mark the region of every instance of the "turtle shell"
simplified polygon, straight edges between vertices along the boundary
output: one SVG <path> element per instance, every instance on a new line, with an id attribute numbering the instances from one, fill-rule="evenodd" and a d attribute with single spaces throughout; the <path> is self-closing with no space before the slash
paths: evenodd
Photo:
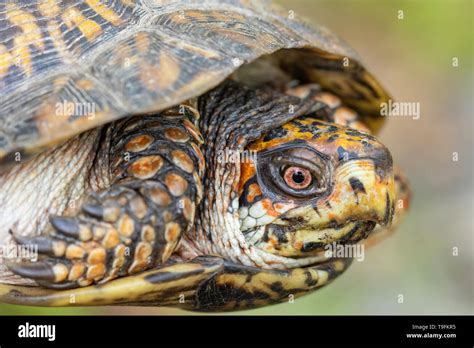
<path id="1" fill-rule="evenodd" d="M 0 131 L 0 167 L 5 168 L 19 152 L 24 158 L 84 131 L 126 116 L 156 112 L 201 94 L 219 84 L 241 66 L 269 54 L 279 67 L 298 80 L 317 83 L 340 96 L 344 103 L 358 110 L 366 119 L 368 126 L 375 132 L 383 122 L 379 112 L 380 103 L 389 99 L 383 88 L 361 64 L 355 52 L 336 36 L 323 27 L 310 27 L 299 19 L 293 19 L 285 12 L 266 3 L 231 0 L 181 1 L 177 3 L 172 1 L 88 0 L 77 2 L 50 0 L 35 2 L 16 0 L 10 0 L 0 4 Z M 78 115 L 76 106 L 90 108 L 89 113 Z"/>

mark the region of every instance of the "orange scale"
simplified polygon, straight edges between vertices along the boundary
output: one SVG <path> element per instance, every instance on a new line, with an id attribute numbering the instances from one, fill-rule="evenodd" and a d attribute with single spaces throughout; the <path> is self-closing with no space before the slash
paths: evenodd
<path id="1" fill-rule="evenodd" d="M 271 217 L 276 217 L 280 215 L 281 214 L 274 210 L 273 203 L 269 198 L 266 198 L 261 201 L 262 203 L 263 208 L 266 210 L 266 215 L 273 216 Z"/>
<path id="2" fill-rule="evenodd" d="M 256 169 L 253 163 L 254 162 L 248 162 L 244 163 L 241 163 L 241 170 L 240 179 L 238 184 L 238 188 L 239 194 L 241 194 L 245 185 L 252 177 L 256 175 Z"/>
<path id="3" fill-rule="evenodd" d="M 247 197 L 247 201 L 250 203 L 252 203 L 255 199 L 258 196 L 262 195 L 262 192 L 258 184 L 254 183 L 249 186 L 249 193 Z"/>

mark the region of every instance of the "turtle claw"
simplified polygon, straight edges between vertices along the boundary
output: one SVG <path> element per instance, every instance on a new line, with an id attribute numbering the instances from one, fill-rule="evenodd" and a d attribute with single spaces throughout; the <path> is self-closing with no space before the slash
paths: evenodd
<path id="1" fill-rule="evenodd" d="M 103 217 L 103 208 L 100 204 L 96 204 L 84 203 L 86 204 L 82 205 L 82 211 L 90 216 L 98 219 L 102 219 Z"/>
<path id="2" fill-rule="evenodd" d="M 83 200 L 81 206 L 73 216 L 50 216 L 51 234 L 33 238 L 17 237 L 19 244 L 37 244 L 42 263 L 28 263 L 12 266 L 11 270 L 19 275 L 41 281 L 41 285 L 51 288 L 61 288 L 80 287 L 104 283 L 115 278 L 137 274 L 166 262 L 178 246 L 182 234 L 189 229 L 193 222 L 197 201 L 196 192 L 202 190 L 201 180 L 195 170 L 200 165 L 197 160 L 193 160 L 200 148 L 181 144 L 178 149 L 176 143 L 188 142 L 191 138 L 185 131 L 186 127 L 178 125 L 182 119 L 164 120 L 164 129 L 176 129 L 173 134 L 162 134 L 158 129 L 150 139 L 169 142 L 169 154 L 164 156 L 161 152 L 151 155 L 137 154 L 133 161 L 125 163 L 118 162 L 118 167 L 110 168 L 114 173 L 122 173 L 110 187 L 96 192 L 90 192 Z M 143 138 L 141 133 L 126 143 L 130 146 L 138 146 Z M 120 147 L 122 136 L 129 137 L 128 133 L 124 133 L 111 145 Z M 173 160 L 165 164 L 166 156 Z M 168 128 L 175 123 L 176 128 Z"/>
<path id="3" fill-rule="evenodd" d="M 78 238 L 79 234 L 79 226 L 77 222 L 74 218 L 70 218 L 58 216 L 50 216 L 50 221 L 55 230 L 64 235 L 68 237 L 74 238 Z"/>
<path id="4" fill-rule="evenodd" d="M 99 227 L 106 235 L 107 227 L 102 223 L 76 218 L 65 218 L 53 215 L 50 219 L 55 232 L 51 235 L 28 237 L 11 233 L 18 245 L 33 246 L 40 255 L 40 261 L 35 260 L 18 262 L 12 262 L 6 265 L 12 272 L 20 276 L 33 279 L 39 284 L 45 287 L 57 289 L 64 289 L 90 285 L 91 283 L 101 281 L 110 270 L 108 277 L 112 276 L 112 271 L 118 273 L 117 264 L 107 264 L 106 262 L 118 258 L 116 253 L 111 258 L 107 259 L 107 250 L 100 244 L 102 236 L 96 233 L 92 239 L 92 229 L 99 231 Z M 109 226 L 109 230 L 114 228 Z"/>
<path id="5" fill-rule="evenodd" d="M 13 237 L 18 244 L 27 246 L 28 245 L 36 246 L 38 253 L 44 254 L 50 256 L 54 256 L 58 257 L 64 255 L 66 248 L 66 242 L 59 240 L 55 240 L 49 237 L 45 236 L 40 236 L 28 237 L 16 235 L 13 235 Z"/>
<path id="6" fill-rule="evenodd" d="M 55 272 L 53 268 L 49 263 L 45 262 L 8 262 L 7 267 L 14 273 L 23 277 L 50 282 L 55 282 L 56 278 Z M 55 271 L 59 273 L 59 268 Z"/>
<path id="7" fill-rule="evenodd" d="M 12 235 L 20 245 L 34 245 L 42 257 L 42 262 L 27 262 L 11 265 L 11 271 L 23 277 L 32 278 L 45 287 L 59 289 L 87 286 L 96 283 L 101 283 L 124 275 L 137 273 L 152 267 L 161 255 L 160 250 L 167 246 L 160 243 L 155 243 L 155 231 L 150 224 L 141 229 L 134 229 L 140 222 L 123 207 L 113 213 L 118 216 L 111 223 L 102 218 L 102 203 L 95 201 L 89 203 L 83 204 L 78 215 L 73 217 L 50 216 L 50 221 L 54 231 L 48 236 L 25 237 Z M 135 202 L 139 193 L 133 191 L 129 198 L 132 206 Z M 178 237 L 180 230 L 175 231 L 169 228 L 169 237 Z M 108 192 L 104 192 L 104 200 L 110 197 Z M 107 215 L 110 219 L 112 214 Z"/>
<path id="8" fill-rule="evenodd" d="M 87 265 L 81 260 L 72 260 L 54 257 L 50 257 L 35 262 L 31 261 L 13 262 L 8 262 L 6 265 L 10 271 L 22 277 L 34 279 L 41 286 L 54 289 L 66 289 L 89 285 L 95 280 L 87 278 L 93 276 L 97 278 L 102 278 L 97 273 L 97 265 Z M 106 267 L 102 266 L 103 270 Z"/>
<path id="9" fill-rule="evenodd" d="M 14 273 L 23 277 L 30 278 L 36 281 L 40 286 L 52 289 L 61 290 L 75 288 L 79 286 L 78 282 L 68 280 L 71 274 L 71 269 L 64 264 L 58 263 L 54 264 L 52 259 L 47 261 L 37 262 L 11 262 L 7 263 L 7 267 Z"/>
<path id="10" fill-rule="evenodd" d="M 44 281 L 39 280 L 37 281 L 38 285 L 39 285 L 45 288 L 56 290 L 65 290 L 77 288 L 78 286 L 77 282 L 69 282 L 59 283 L 55 283 Z"/>

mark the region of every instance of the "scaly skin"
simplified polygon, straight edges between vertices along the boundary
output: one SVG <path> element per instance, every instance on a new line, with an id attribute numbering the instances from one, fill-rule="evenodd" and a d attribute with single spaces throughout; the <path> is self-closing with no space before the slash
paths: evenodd
<path id="1" fill-rule="evenodd" d="M 62 289 L 106 282 L 115 278 L 140 272 L 166 262 L 174 251 L 183 233 L 193 225 L 196 207 L 199 203 L 202 194 L 201 179 L 203 172 L 202 156 L 199 147 L 203 140 L 191 120 L 196 122 L 192 107 L 181 106 L 183 115 L 177 107 L 159 115 L 131 118 L 115 124 L 107 131 L 113 134 L 110 146 L 110 159 L 111 187 L 98 192 L 92 192 L 84 201 L 79 212 L 74 216 L 69 217 L 51 216 L 51 223 L 54 229 L 53 236 L 23 237 L 17 236 L 16 241 L 23 245 L 36 244 L 44 258 L 41 262 L 9 263 L 10 269 L 18 275 L 35 279 L 41 286 Z"/>
<path id="2" fill-rule="evenodd" d="M 342 102 L 339 97 L 322 89 L 316 84 L 305 84 L 293 88 L 289 88 L 286 93 L 302 98 L 307 96 L 313 92 L 314 94 L 313 99 L 324 103 L 329 107 L 322 113 L 320 113 L 322 119 L 326 121 L 355 129 L 361 132 L 370 134 L 372 133 L 367 126 L 363 117 L 353 109 L 346 107 Z M 410 187 L 408 180 L 403 171 L 400 167 L 394 165 L 395 198 L 393 222 L 387 226 L 377 225 L 370 234 L 363 242 L 366 247 L 370 247 L 380 242 L 392 234 L 397 228 L 403 219 L 409 208 L 412 193 Z"/>
<path id="3" fill-rule="evenodd" d="M 386 226 L 390 225 L 394 213 L 395 191 L 390 152 L 371 135 L 325 122 L 311 117 L 298 119 L 275 129 L 264 137 L 251 144 L 248 149 L 257 153 L 256 160 L 250 160 L 242 164 L 244 175 L 241 180 L 241 193 L 240 216 L 243 232 L 253 244 L 270 253 L 290 257 L 297 257 L 315 255 L 323 251 L 325 246 L 334 242 L 346 244 L 353 244 L 367 237 L 377 223 Z M 285 171 L 291 174 L 298 173 L 312 177 L 307 189 L 284 189 L 288 184 L 283 180 L 293 180 L 286 175 L 280 180 L 273 179 Z"/>
<path id="4" fill-rule="evenodd" d="M 207 143 L 203 158 L 197 149 L 202 140 L 193 123 L 199 116 L 195 109 L 187 105 L 191 122 L 172 109 L 165 114 L 175 114 L 176 118 L 159 118 L 151 116 L 130 119 L 116 124 L 112 127 L 110 158 L 111 187 L 85 199 L 80 212 L 73 219 L 51 218 L 57 232 L 54 236 L 33 239 L 17 238 L 20 243 L 40 242 L 45 253 L 55 252 L 54 243 L 65 243 L 64 247 L 86 250 L 79 260 L 71 260 L 61 254 L 37 264 L 12 265 L 12 269 L 18 273 L 40 280 L 41 285 L 58 289 L 79 286 L 86 288 L 57 291 L 4 286 L 0 287 L 0 296 L 6 302 L 50 306 L 124 304 L 153 305 L 170 305 L 195 310 L 209 311 L 253 308 L 299 296 L 327 284 L 345 271 L 352 261 L 321 256 L 322 246 L 330 242 L 355 243 L 371 233 L 376 222 L 388 226 L 394 214 L 395 188 L 400 192 L 400 180 L 394 185 L 391 158 L 387 149 L 374 137 L 361 130 L 334 125 L 321 120 L 332 121 L 340 105 L 330 105 L 331 95 L 309 90 L 295 99 L 283 94 L 253 91 L 234 83 L 227 83 L 201 98 L 199 109 L 203 117 L 201 123 Z M 298 193 L 297 199 L 290 197 L 294 190 L 283 194 L 259 180 L 258 176 L 272 181 L 276 172 L 258 168 L 259 164 L 248 161 L 233 163 L 220 163 L 218 151 L 226 148 L 238 151 L 246 149 L 265 156 L 269 150 L 284 155 L 287 150 L 291 151 L 287 159 L 301 166 L 301 160 L 316 161 L 320 169 L 320 190 L 308 199 Z M 204 172 L 204 157 L 207 165 L 202 202 L 193 228 L 190 210 L 183 209 L 182 196 L 192 197 L 196 206 L 201 198 L 199 180 Z M 272 216 L 259 225 L 264 229 L 259 238 L 255 237 L 255 226 L 245 226 L 243 209 L 256 211 L 259 217 L 263 206 L 266 216 Z M 167 241 L 165 223 L 177 225 L 185 237 L 171 260 L 167 260 L 181 234 Z M 126 267 L 118 265 L 116 250 L 129 247 L 132 257 L 124 257 Z M 154 243 L 145 255 L 138 251 L 150 236 L 166 243 Z M 76 279 L 64 279 L 64 272 L 70 278 L 75 266 L 82 263 L 87 269 Z M 170 171 L 177 171 L 186 181 L 187 191 L 176 177 L 167 183 L 166 175 Z M 145 233 L 140 227 L 149 223 L 151 214 L 161 220 Z M 185 146 L 190 162 L 182 154 L 174 160 L 170 157 L 178 145 L 182 151 Z M 165 129 L 174 122 L 182 122 L 172 126 L 183 131 L 166 135 Z M 343 117 L 352 127 L 357 128 L 357 117 Z M 163 191 L 170 198 L 169 209 L 163 209 Z M 111 232 L 119 237 L 108 249 L 108 236 Z M 133 288 L 127 296 L 122 293 L 124 285 Z M 124 161 L 124 152 L 133 152 L 130 161 Z M 97 251 L 110 249 L 105 260 Z M 285 112 L 291 104 L 296 112 L 292 116 Z M 167 160 L 168 169 L 155 156 Z M 104 271 L 94 274 L 97 265 Z M 106 231 L 95 233 L 99 225 Z M 150 188 L 156 188 L 154 200 Z M 179 298 L 183 295 L 187 298 L 183 303 Z M 206 256 L 218 254 L 225 258 Z M 145 158 L 147 162 L 137 166 Z M 342 110 L 352 115 L 351 110 Z M 111 280 L 126 275 L 123 279 Z"/>
<path id="5" fill-rule="evenodd" d="M 0 230 L 0 244 L 7 247 L 16 245 L 12 236 L 33 236 L 48 235 L 52 228 L 49 221 L 49 215 L 74 215 L 88 191 L 97 191 L 109 187 L 109 139 L 103 136 L 102 127 L 92 131 L 84 133 L 42 153 L 30 161 L 26 161 L 24 157 L 9 171 L 0 174 Z M 36 284 L 33 280 L 18 276 L 9 271 L 5 264 L 7 257 L 0 257 L 0 281 L 15 284 Z"/>

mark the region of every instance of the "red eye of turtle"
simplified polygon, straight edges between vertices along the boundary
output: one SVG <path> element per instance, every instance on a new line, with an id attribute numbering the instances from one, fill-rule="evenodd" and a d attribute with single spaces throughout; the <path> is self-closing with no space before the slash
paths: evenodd
<path id="1" fill-rule="evenodd" d="M 291 166 L 285 170 L 283 177 L 285 181 L 288 186 L 294 189 L 305 189 L 310 185 L 312 181 L 312 177 L 311 172 L 307 169 L 295 166 Z"/>

